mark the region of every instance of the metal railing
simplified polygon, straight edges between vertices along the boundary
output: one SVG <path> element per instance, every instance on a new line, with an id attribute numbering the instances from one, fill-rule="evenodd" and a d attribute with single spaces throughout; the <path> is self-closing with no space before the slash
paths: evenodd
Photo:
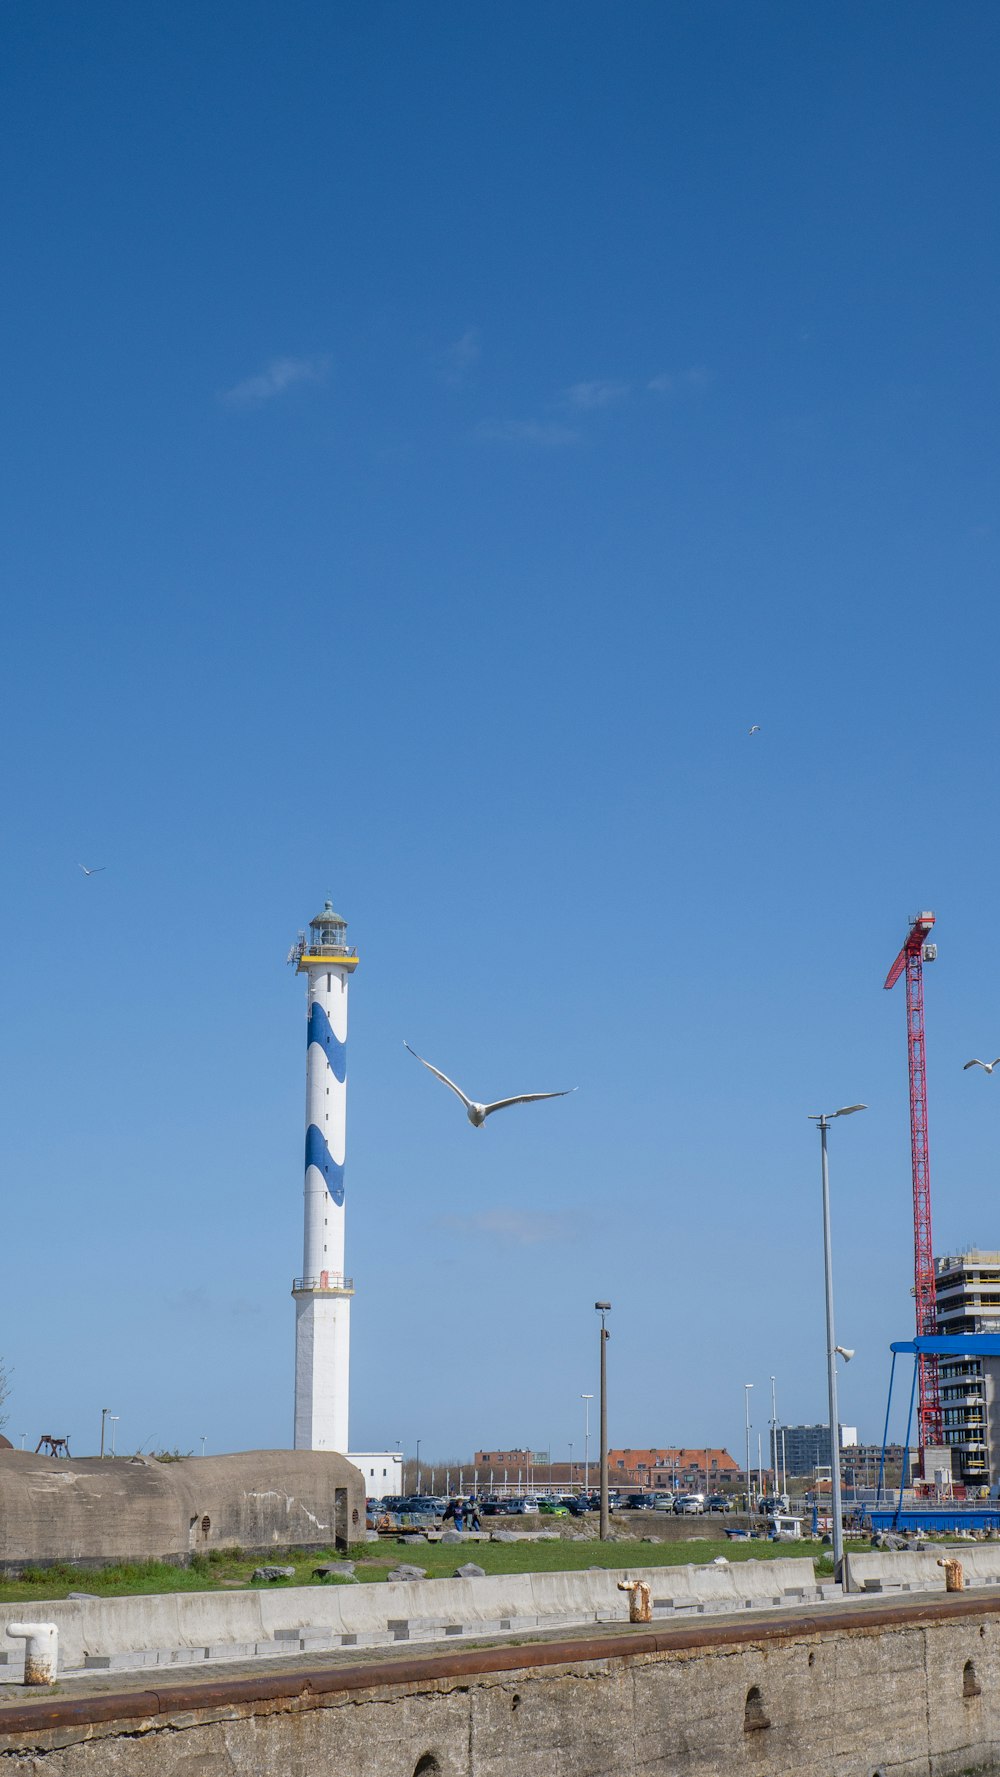
<path id="1" fill-rule="evenodd" d="M 354 1292 L 353 1279 L 338 1273 L 325 1271 L 314 1277 L 300 1277 L 293 1280 L 293 1292 L 321 1291 Z"/>

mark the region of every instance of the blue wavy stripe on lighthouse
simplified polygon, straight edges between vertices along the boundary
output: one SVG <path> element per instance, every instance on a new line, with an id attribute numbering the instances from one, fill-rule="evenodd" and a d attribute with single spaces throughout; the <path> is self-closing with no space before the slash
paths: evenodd
<path id="1" fill-rule="evenodd" d="M 307 1171 L 310 1166 L 315 1166 L 323 1176 L 332 1199 L 339 1206 L 343 1205 L 345 1196 L 344 1183 L 344 1165 L 336 1163 L 332 1158 L 326 1141 L 320 1129 L 313 1123 L 307 1126 L 305 1150 L 305 1164 Z"/>
<path id="2" fill-rule="evenodd" d="M 314 1042 L 319 1044 L 323 1051 L 337 1081 L 342 1084 L 346 1081 L 346 1043 L 337 1038 L 333 1031 L 326 1013 L 317 1001 L 313 1001 L 309 1010 L 307 1037 L 307 1046 Z"/>

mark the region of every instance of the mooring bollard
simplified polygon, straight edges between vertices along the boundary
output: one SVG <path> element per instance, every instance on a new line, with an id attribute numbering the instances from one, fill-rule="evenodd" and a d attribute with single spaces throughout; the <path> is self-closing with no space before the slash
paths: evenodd
<path id="1" fill-rule="evenodd" d="M 629 1621 L 635 1623 L 648 1623 L 652 1621 L 652 1612 L 650 1587 L 644 1582 L 625 1580 L 618 1582 L 618 1589 L 629 1593 Z"/>
<path id="2" fill-rule="evenodd" d="M 937 1560 L 937 1565 L 944 1568 L 946 1591 L 951 1592 L 965 1590 L 964 1571 L 961 1561 L 956 1558 L 945 1558 Z"/>
<path id="3" fill-rule="evenodd" d="M 58 1656 L 58 1626 L 50 1623 L 9 1623 L 6 1632 L 9 1637 L 25 1639 L 25 1658 L 24 1685 L 49 1685 L 55 1682 Z"/>

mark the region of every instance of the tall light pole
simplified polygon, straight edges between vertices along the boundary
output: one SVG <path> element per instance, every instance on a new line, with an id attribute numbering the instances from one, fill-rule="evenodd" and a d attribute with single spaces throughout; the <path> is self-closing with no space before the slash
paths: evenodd
<path id="1" fill-rule="evenodd" d="M 609 1532 L 607 1401 L 606 1348 L 609 1335 L 606 1326 L 606 1315 L 612 1305 L 605 1301 L 597 1301 L 594 1308 L 601 1315 L 600 1346 L 600 1512 L 599 1535 L 601 1540 L 606 1540 Z"/>
<path id="2" fill-rule="evenodd" d="M 585 1492 L 589 1493 L 589 1404 L 593 1397 L 593 1393 L 583 1393 L 581 1397 L 585 1404 L 585 1465 L 584 1486 Z"/>
<path id="3" fill-rule="evenodd" d="M 750 1382 L 744 1384 L 745 1396 L 745 1446 L 746 1468 L 746 1487 L 748 1527 L 751 1523 L 751 1511 L 750 1444 L 751 1421 L 750 1416 L 750 1392 L 755 1384 Z"/>
<path id="4" fill-rule="evenodd" d="M 111 1437 L 110 1454 L 113 1459 L 115 1455 L 115 1428 L 120 1415 L 113 1415 L 109 1413 L 108 1417 L 111 1427 Z"/>
<path id="5" fill-rule="evenodd" d="M 420 1455 L 420 1445 L 421 1441 L 418 1437 L 416 1441 L 416 1491 L 418 1495 L 421 1493 L 421 1480 Z"/>
<path id="6" fill-rule="evenodd" d="M 783 1487 L 779 1486 L 779 1471 L 777 1433 L 776 1395 L 776 1378 L 770 1375 L 772 1412 L 771 1421 L 771 1460 L 773 1465 L 774 1483 L 774 1493 L 784 1492 Z"/>
<path id="7" fill-rule="evenodd" d="M 110 1411 L 107 1407 L 101 1409 L 102 1416 L 101 1425 L 100 1456 L 103 1460 L 105 1448 L 105 1433 L 106 1421 Z"/>
<path id="8" fill-rule="evenodd" d="M 810 1114 L 810 1119 L 817 1122 L 821 1138 L 822 1197 L 826 1310 L 826 1326 L 831 1479 L 832 1541 L 835 1579 L 842 1578 L 843 1540 L 839 1430 L 836 1363 L 837 1349 L 835 1338 L 829 1195 L 827 1136 L 828 1125 L 834 1118 L 866 1109 L 864 1104 L 855 1104 L 828 1114 Z"/>

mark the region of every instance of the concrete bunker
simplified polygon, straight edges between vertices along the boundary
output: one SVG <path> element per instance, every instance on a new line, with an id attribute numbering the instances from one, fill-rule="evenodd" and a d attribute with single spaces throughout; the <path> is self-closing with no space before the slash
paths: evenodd
<path id="1" fill-rule="evenodd" d="M 125 1560 L 161 1559 L 185 1563 L 193 1556 L 232 1546 L 261 1555 L 279 1548 L 345 1548 L 351 1539 L 352 1524 L 364 1522 L 364 1478 L 341 1454 L 312 1451 L 256 1451 L 213 1457 L 189 1457 L 163 1464 L 151 1458 L 55 1458 L 13 1450 L 0 1450 L 0 1572 L 61 1562 L 99 1566 Z"/>

